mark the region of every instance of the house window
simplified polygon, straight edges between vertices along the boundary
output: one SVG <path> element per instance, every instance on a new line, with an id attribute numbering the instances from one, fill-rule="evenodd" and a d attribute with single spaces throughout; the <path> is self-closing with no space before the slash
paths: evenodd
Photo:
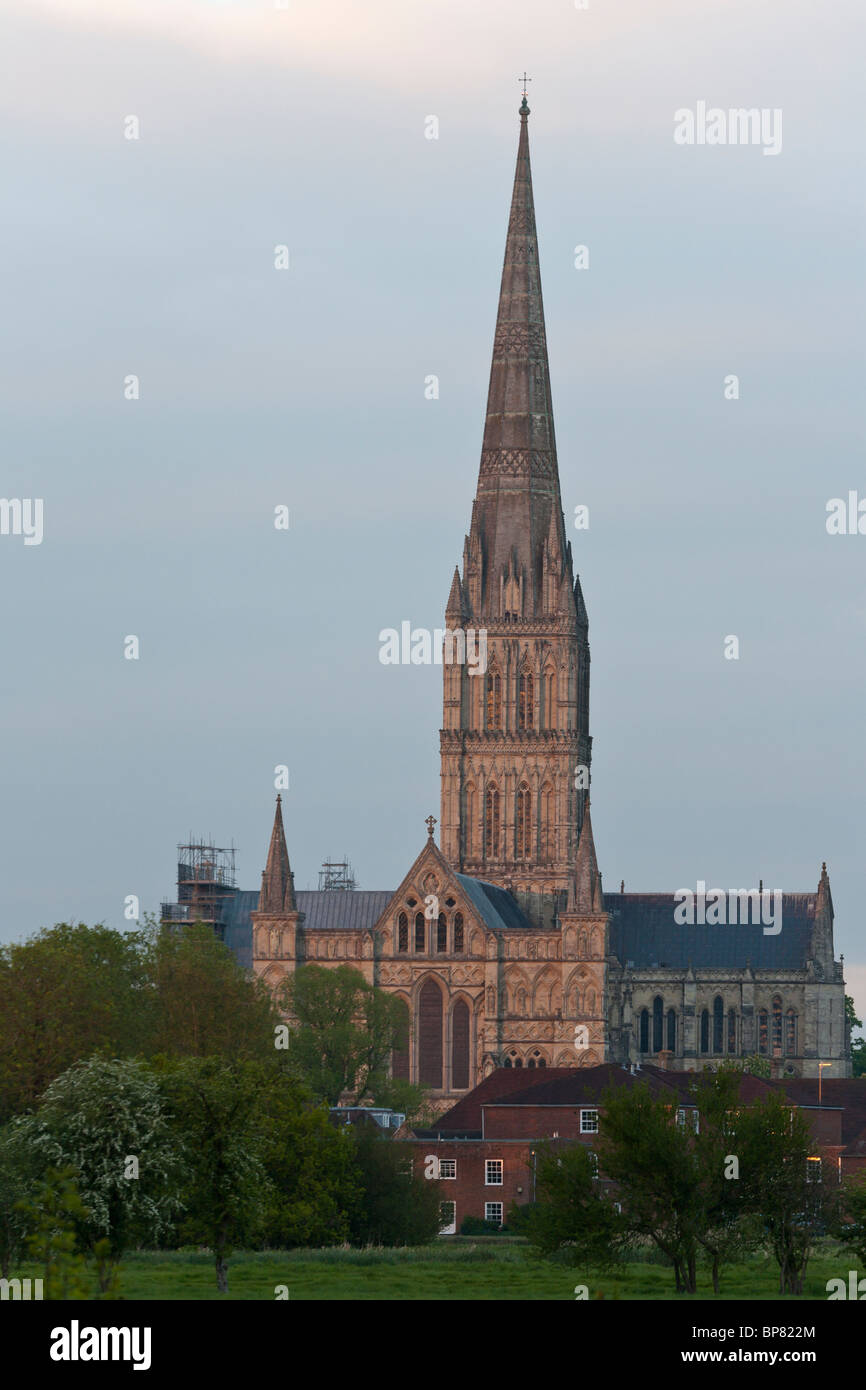
<path id="1" fill-rule="evenodd" d="M 822 1163 L 820 1157 L 808 1157 L 806 1162 L 807 1164 L 807 1182 L 812 1183 L 820 1183 L 822 1180 Z"/>
<path id="2" fill-rule="evenodd" d="M 588 1157 L 590 1162 L 592 1175 L 596 1179 L 599 1173 L 598 1156 L 594 1151 L 588 1151 Z"/>
<path id="3" fill-rule="evenodd" d="M 408 952 L 408 919 L 406 913 L 400 913 L 398 920 L 398 952 Z"/>
<path id="4" fill-rule="evenodd" d="M 598 1133 L 598 1109 L 582 1109 L 580 1112 L 580 1133 Z"/>
<path id="5" fill-rule="evenodd" d="M 441 1159 L 439 1165 L 439 1178 L 445 1180 L 451 1180 L 456 1179 L 457 1173 L 457 1166 L 456 1159 Z"/>
<path id="6" fill-rule="evenodd" d="M 439 1234 L 456 1234 L 456 1205 L 455 1201 L 444 1201 L 440 1203 L 440 1223 Z"/>
<path id="7" fill-rule="evenodd" d="M 426 937 L 425 918 L 423 912 L 418 912 L 415 918 L 415 952 L 425 952 Z"/>
<path id="8" fill-rule="evenodd" d="M 487 1202 L 485 1205 L 485 1220 L 495 1224 L 501 1226 L 503 1221 L 503 1204 L 499 1202 Z"/>
<path id="9" fill-rule="evenodd" d="M 503 1160 L 499 1159 L 487 1159 L 485 1165 L 485 1185 L 503 1185 Z"/>
<path id="10" fill-rule="evenodd" d="M 699 1113 L 697 1109 L 690 1107 L 688 1109 L 684 1108 L 677 1109 L 677 1123 L 679 1127 L 684 1129 L 688 1128 L 695 1133 L 699 1133 Z"/>
<path id="11" fill-rule="evenodd" d="M 447 951 L 447 927 L 445 914 L 440 914 L 437 923 L 437 952 L 444 953 Z"/>
<path id="12" fill-rule="evenodd" d="M 461 912 L 454 913 L 453 926 L 453 948 L 455 953 L 462 953 L 464 950 L 464 922 Z"/>

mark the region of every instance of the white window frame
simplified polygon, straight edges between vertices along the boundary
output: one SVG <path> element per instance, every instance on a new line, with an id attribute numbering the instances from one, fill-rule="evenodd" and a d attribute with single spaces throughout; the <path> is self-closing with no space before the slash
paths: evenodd
<path id="1" fill-rule="evenodd" d="M 439 1161 L 439 1178 L 442 1180 L 456 1180 L 457 1176 L 457 1160 L 452 1158 L 446 1158 Z M 453 1171 L 448 1172 L 444 1171 L 446 1165 L 449 1165 Z"/>
<path id="2" fill-rule="evenodd" d="M 598 1112 L 598 1108 L 589 1108 L 580 1110 L 580 1134 L 594 1134 L 599 1132 Z"/>
<path id="3" fill-rule="evenodd" d="M 452 1200 L 445 1200 L 440 1205 L 440 1222 L 443 1218 L 442 1208 L 451 1208 L 450 1218 L 443 1221 L 439 1229 L 439 1234 L 456 1234 L 456 1201 Z"/>
<path id="4" fill-rule="evenodd" d="M 501 1227 L 504 1221 L 504 1204 L 501 1202 L 485 1202 L 485 1220 L 494 1222 Z M 498 1209 L 499 1215 L 497 1216 L 489 1214 L 493 1208 Z"/>
<path id="5" fill-rule="evenodd" d="M 504 1179 L 504 1165 L 502 1159 L 485 1159 L 485 1186 L 502 1186 Z M 491 1177 L 491 1170 L 497 1176 Z"/>

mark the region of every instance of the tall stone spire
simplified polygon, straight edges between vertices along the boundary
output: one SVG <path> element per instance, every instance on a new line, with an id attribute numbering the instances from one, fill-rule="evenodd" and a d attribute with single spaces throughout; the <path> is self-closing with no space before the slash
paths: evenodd
<path id="1" fill-rule="evenodd" d="M 443 662 L 443 727 L 441 731 L 441 844 L 443 856 L 457 869 L 535 899 L 555 897 L 560 904 L 572 888 L 590 762 L 588 621 L 563 517 L 554 431 L 528 140 L 529 108 L 524 94 L 496 323 L 477 491 L 463 554 L 463 573 L 453 578 L 446 612 L 447 624 L 485 632 L 486 666 Z"/>
<path id="2" fill-rule="evenodd" d="M 560 581 L 571 568 L 570 548 L 566 542 L 561 506 L 528 140 L 528 107 L 525 95 L 520 110 L 520 133 L 500 289 L 480 467 L 472 530 L 480 543 L 483 570 L 480 612 L 485 616 L 515 611 L 507 593 L 502 603 L 503 575 L 522 586 L 521 616 L 528 617 L 552 606 L 544 590 L 543 560 L 545 546 Z"/>
<path id="3" fill-rule="evenodd" d="M 578 846 L 573 892 L 573 902 L 569 902 L 569 911 L 579 914 L 599 914 L 604 912 L 601 876 L 598 869 L 591 822 L 589 796 L 587 796 Z"/>
<path id="4" fill-rule="evenodd" d="M 262 875 L 262 884 L 259 901 L 258 911 L 263 914 L 277 915 L 296 910 L 293 877 L 290 866 L 284 830 L 281 807 L 281 797 L 278 793 L 274 822 L 266 865 Z"/>

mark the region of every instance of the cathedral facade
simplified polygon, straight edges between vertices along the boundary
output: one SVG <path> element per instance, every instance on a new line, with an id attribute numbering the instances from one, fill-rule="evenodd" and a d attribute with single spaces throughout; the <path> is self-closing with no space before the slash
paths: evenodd
<path id="1" fill-rule="evenodd" d="M 434 1103 L 447 1106 L 498 1067 L 539 1068 L 651 1061 L 693 1071 L 731 1057 L 765 1055 L 776 1075 L 818 1076 L 818 1062 L 831 1063 L 833 1078 L 851 1075 L 842 968 L 834 957 L 832 899 L 825 867 L 815 892 L 783 894 L 781 932 L 768 935 L 758 921 L 740 920 L 717 930 L 678 922 L 674 894 L 604 893 L 596 858 L 589 802 L 590 771 L 588 618 L 562 514 L 528 145 L 528 105 L 523 99 L 478 482 L 460 568 L 454 572 L 446 609 L 446 628 L 487 632 L 487 670 L 446 658 L 443 664 L 440 845 L 432 816 L 417 858 L 396 890 L 295 892 L 279 800 L 260 894 L 238 893 L 227 905 L 228 939 L 242 960 L 274 988 L 303 963 L 349 964 L 402 1002 L 408 1022 L 409 1048 L 393 1057 L 394 1074 L 428 1086 Z"/>

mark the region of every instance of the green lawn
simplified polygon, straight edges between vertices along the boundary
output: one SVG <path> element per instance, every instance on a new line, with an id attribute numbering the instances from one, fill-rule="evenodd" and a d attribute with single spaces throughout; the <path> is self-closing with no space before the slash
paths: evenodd
<path id="1" fill-rule="evenodd" d="M 276 1285 L 287 1285 L 290 1300 L 573 1300 L 575 1284 L 586 1284 L 590 1298 L 636 1300 L 685 1299 L 675 1294 L 672 1270 L 652 1262 L 631 1263 L 618 1273 L 594 1276 L 531 1258 L 522 1242 L 502 1239 L 491 1241 L 465 1239 L 416 1249 L 329 1250 L 274 1252 L 236 1252 L 229 1265 L 229 1300 L 274 1300 Z M 130 1254 L 122 1264 L 119 1293 L 127 1299 L 162 1300 L 217 1300 L 213 1259 L 203 1251 Z M 778 1271 L 767 1258 L 755 1257 L 747 1263 L 723 1271 L 720 1297 L 754 1301 L 778 1298 Z M 853 1261 L 830 1242 L 824 1242 L 808 1267 L 805 1299 L 827 1300 L 826 1283 L 830 1277 L 846 1277 Z M 700 1270 L 696 1299 L 713 1300 L 708 1270 Z M 31 1265 L 20 1272 L 34 1276 L 39 1272 Z"/>

